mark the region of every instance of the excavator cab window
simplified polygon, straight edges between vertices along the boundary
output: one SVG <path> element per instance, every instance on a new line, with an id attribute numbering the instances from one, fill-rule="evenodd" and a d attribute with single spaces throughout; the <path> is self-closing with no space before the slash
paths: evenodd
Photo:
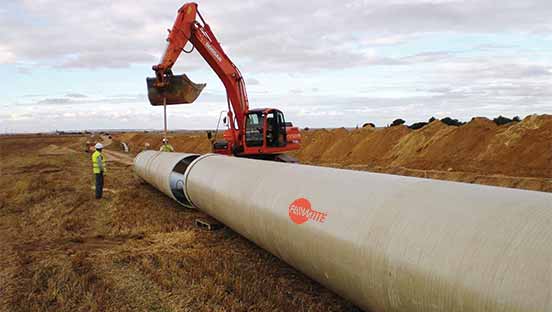
<path id="1" fill-rule="evenodd" d="M 263 146 L 263 115 L 260 111 L 246 114 L 246 126 L 245 137 L 246 145 L 250 147 L 257 146 Z"/>
<path id="2" fill-rule="evenodd" d="M 267 132 L 266 138 L 268 147 L 282 147 L 286 146 L 287 142 L 286 133 L 286 126 L 284 117 L 283 113 L 277 110 L 271 110 L 267 115 Z"/>

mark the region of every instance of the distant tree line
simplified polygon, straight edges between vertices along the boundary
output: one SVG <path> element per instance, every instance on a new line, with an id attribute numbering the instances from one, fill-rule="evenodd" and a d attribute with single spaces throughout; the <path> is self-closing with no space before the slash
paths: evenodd
<path id="1" fill-rule="evenodd" d="M 521 121 L 520 117 L 516 116 L 511 119 L 501 115 L 493 119 L 494 123 L 499 126 Z M 454 126 L 458 127 L 466 124 L 467 123 L 450 117 L 445 117 L 439 121 L 448 126 Z M 432 117 L 426 122 L 416 122 L 412 124 L 406 126 L 410 129 L 416 130 L 424 127 L 434 121 L 439 119 Z M 403 125 L 407 122 L 403 119 L 399 118 L 393 121 L 388 127 L 393 127 Z M 367 122 L 362 125 L 362 128 L 370 127 L 374 128 L 376 127 L 375 123 Z M 305 127 L 304 131 L 310 130 L 309 127 Z"/>
<path id="2" fill-rule="evenodd" d="M 509 124 L 513 122 L 520 122 L 521 120 L 519 116 L 516 116 L 511 119 L 500 115 L 492 120 L 497 126 Z M 450 126 L 461 126 L 467 123 L 456 119 L 449 117 L 444 118 L 440 120 L 443 124 Z M 409 128 L 415 130 L 420 129 L 434 121 L 439 120 L 434 117 L 432 117 L 426 122 L 416 122 L 412 124 L 407 126 Z M 388 127 L 393 127 L 403 125 L 407 122 L 404 120 L 399 118 L 394 120 Z M 370 126 L 374 127 L 374 123 L 365 123 L 362 127 Z"/>

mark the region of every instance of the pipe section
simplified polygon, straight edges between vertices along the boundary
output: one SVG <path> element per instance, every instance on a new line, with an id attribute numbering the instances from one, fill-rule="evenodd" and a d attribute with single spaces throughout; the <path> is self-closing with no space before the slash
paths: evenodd
<path id="1" fill-rule="evenodd" d="M 134 158 L 134 170 L 136 174 L 150 184 L 182 205 L 189 208 L 193 208 L 185 197 L 183 188 L 184 182 L 184 174 L 189 164 L 199 156 L 198 154 L 175 153 L 171 153 L 148 150 L 140 153 Z"/>
<path id="2" fill-rule="evenodd" d="M 184 192 L 189 203 L 213 217 L 307 275 L 363 308 L 372 311 L 552 311 L 552 194 L 537 192 L 373 173 L 246 159 L 208 154 L 197 158 L 187 165 L 184 175 Z"/>

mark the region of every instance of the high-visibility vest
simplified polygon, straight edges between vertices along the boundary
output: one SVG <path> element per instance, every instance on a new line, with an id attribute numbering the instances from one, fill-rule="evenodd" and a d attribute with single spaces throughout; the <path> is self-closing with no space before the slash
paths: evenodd
<path id="1" fill-rule="evenodd" d="M 93 164 L 93 172 L 94 174 L 98 174 L 102 172 L 101 171 L 99 165 L 98 159 L 101 159 L 104 173 L 106 169 L 106 164 L 104 156 L 99 151 L 95 151 L 91 156 Z"/>
<path id="2" fill-rule="evenodd" d="M 161 147 L 160 151 L 165 152 L 174 152 L 174 148 L 169 144 L 163 144 Z"/>

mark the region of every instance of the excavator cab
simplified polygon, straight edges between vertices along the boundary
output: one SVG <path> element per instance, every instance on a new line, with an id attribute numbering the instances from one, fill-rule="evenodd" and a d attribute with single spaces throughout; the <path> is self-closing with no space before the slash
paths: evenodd
<path id="1" fill-rule="evenodd" d="M 258 147 L 263 146 L 264 142 L 264 134 L 263 127 L 264 129 L 263 114 L 261 110 L 257 110 L 247 113 L 246 118 L 245 140 L 247 147 Z"/>
<path id="2" fill-rule="evenodd" d="M 265 153 L 269 151 L 266 149 L 285 147 L 287 144 L 286 125 L 283 113 L 276 109 L 256 109 L 254 110 L 250 110 L 246 115 L 246 124 L 245 139 L 246 147 L 262 147 Z"/>
<path id="3" fill-rule="evenodd" d="M 283 114 L 280 110 L 273 109 L 266 113 L 266 137 L 267 147 L 284 147 L 287 145 L 286 130 L 286 125 Z"/>
<path id="4" fill-rule="evenodd" d="M 294 150 L 299 149 L 300 137 L 299 129 L 290 123 L 285 121 L 283 113 L 276 109 L 254 109 L 245 112 L 245 130 L 241 139 L 242 145 L 236 145 L 233 135 L 233 131 L 229 129 L 225 131 L 221 140 L 215 140 L 212 135 L 207 134 L 213 145 L 213 152 L 221 154 L 264 159 L 275 159 L 276 156 L 283 156 L 280 154 Z"/>

